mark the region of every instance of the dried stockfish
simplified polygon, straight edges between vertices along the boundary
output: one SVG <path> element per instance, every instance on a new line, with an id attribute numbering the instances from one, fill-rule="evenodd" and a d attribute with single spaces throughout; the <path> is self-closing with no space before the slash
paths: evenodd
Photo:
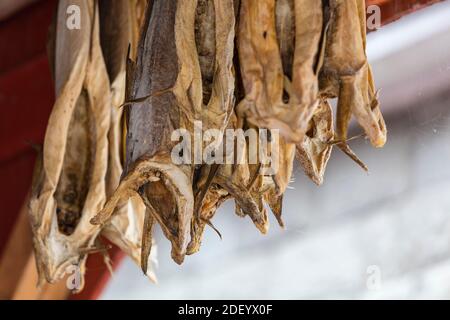
<path id="1" fill-rule="evenodd" d="M 224 150 L 224 131 L 233 117 L 235 101 L 235 74 L 233 65 L 235 13 L 233 9 L 236 1 L 230 0 L 201 0 L 197 2 L 196 22 L 195 27 L 196 43 L 202 79 L 203 106 L 200 119 L 203 125 L 203 129 L 216 133 L 212 145 L 208 146 L 209 154 L 214 154 L 218 156 L 222 154 L 219 149 Z M 198 179 L 194 186 L 195 201 L 194 214 L 191 229 L 191 242 L 188 249 L 189 255 L 199 249 L 201 235 L 206 224 L 213 225 L 209 222 L 218 208 L 230 196 L 228 192 L 213 182 L 216 178 L 216 174 L 224 169 L 219 164 L 211 165 L 205 164 L 198 169 Z"/>
<path id="2" fill-rule="evenodd" d="M 174 0 L 168 1 L 155 1 L 147 7 L 146 20 L 140 40 L 136 62 L 129 61 L 127 88 L 128 128 L 124 177 L 119 186 L 103 210 L 91 222 L 95 224 L 103 224 L 110 218 L 115 207 L 132 196 L 139 195 L 143 200 L 147 208 L 147 228 L 153 218 L 160 224 L 165 235 L 172 243 L 172 257 L 178 264 L 183 261 L 187 246 L 193 209 L 192 177 L 193 169 L 191 165 L 176 165 L 172 162 L 171 154 L 174 143 L 171 139 L 172 132 L 177 129 L 193 129 L 191 124 L 195 118 L 194 112 L 201 107 L 201 97 L 196 89 L 200 77 L 193 77 L 201 72 L 192 67 L 194 58 L 189 43 L 182 45 L 181 38 L 188 39 L 194 35 L 195 6 L 191 3 L 184 5 Z M 143 253 L 149 253 L 146 248 Z"/>
<path id="3" fill-rule="evenodd" d="M 84 274 L 84 263 L 88 252 L 93 245 L 100 230 L 98 226 L 91 225 L 89 221 L 103 206 L 105 199 L 105 178 L 108 159 L 108 146 L 107 135 L 110 123 L 110 98 L 107 73 L 101 52 L 99 38 L 99 21 L 97 3 L 85 0 L 69 1 L 62 0 L 59 4 L 56 25 L 56 38 L 54 42 L 55 52 L 54 56 L 55 85 L 57 98 L 50 117 L 44 142 L 42 167 L 38 168 L 40 179 L 35 180 L 30 205 L 30 216 L 34 239 L 37 264 L 41 283 L 45 279 L 49 282 L 54 282 L 62 277 L 67 266 L 76 264 Z M 66 8 L 73 4 L 80 6 L 82 27 L 75 32 L 66 28 Z"/>
<path id="4" fill-rule="evenodd" d="M 175 24 L 177 15 L 177 1 L 154 1 L 152 5 L 147 7 L 146 19 L 139 44 L 136 62 L 129 60 L 127 87 L 128 128 L 124 177 L 119 186 L 103 210 L 91 222 L 95 224 L 103 224 L 109 219 L 116 207 L 133 196 L 141 196 L 147 208 L 145 220 L 148 228 L 152 218 L 159 222 L 167 238 L 172 241 L 172 256 L 179 264 L 183 261 L 187 241 L 186 237 L 192 213 L 193 199 L 191 188 L 191 168 L 187 166 L 175 166 L 171 160 L 171 148 L 173 144 L 170 139 L 172 131 L 186 126 L 187 120 L 178 106 L 176 96 L 173 91 L 177 81 L 180 63 L 176 46 Z M 146 239 L 143 244 L 150 242 Z M 144 253 L 149 252 L 146 247 Z M 149 236 L 144 234 L 144 239 Z"/>
<path id="5" fill-rule="evenodd" d="M 101 0 L 99 4 L 100 16 L 100 32 L 102 49 L 110 81 L 111 95 L 111 123 L 108 136 L 109 148 L 108 170 L 106 178 L 107 196 L 111 196 L 119 184 L 123 165 L 122 153 L 124 141 L 123 136 L 123 108 L 120 108 L 125 99 L 126 69 L 126 59 L 129 46 L 136 49 L 137 37 L 133 32 L 138 29 L 139 20 L 135 18 L 138 5 L 128 0 Z M 117 209 L 115 215 L 103 229 L 102 234 L 134 260 L 141 267 L 142 263 L 146 265 L 145 272 L 152 280 L 157 280 L 147 260 L 141 263 L 142 236 L 145 212 L 145 207 L 140 197 L 131 197 L 125 204 Z M 155 253 L 155 246 L 150 239 L 145 239 L 146 245 L 153 246 L 153 253 Z M 131 55 L 136 54 L 133 48 Z M 147 2 L 141 0 L 140 3 L 144 4 Z M 156 260 L 153 254 L 152 260 Z"/>
<path id="6" fill-rule="evenodd" d="M 234 30 L 235 24 L 235 20 L 233 8 L 233 0 L 199 0 L 196 7 L 195 28 L 195 40 L 198 56 L 194 60 L 198 60 L 201 72 L 202 84 L 198 89 L 201 89 L 203 98 L 201 116 L 196 120 L 202 120 L 203 131 L 214 129 L 222 133 L 227 126 L 232 113 L 234 109 L 234 102 L 235 76 L 233 66 L 234 40 L 235 34 Z M 216 144 L 220 144 L 220 139 Z"/>
<path id="7" fill-rule="evenodd" d="M 42 169 L 36 171 L 30 208 L 39 271 L 49 281 L 55 281 L 69 264 L 78 264 L 83 271 L 86 254 L 99 250 L 99 232 L 132 257 L 150 278 L 154 277 L 151 264 L 156 249 L 152 235 L 155 224 L 159 224 L 172 245 L 172 258 L 178 263 L 199 250 L 205 227 L 209 226 L 219 233 L 211 221 L 219 207 L 228 199 L 234 199 L 237 216 L 249 216 L 260 232 L 267 233 L 269 226 L 268 211 L 269 207 L 282 227 L 283 195 L 291 180 L 295 155 L 308 177 L 320 186 L 333 146 L 337 146 L 361 166 L 367 168 L 348 146 L 347 130 L 353 114 L 375 147 L 382 147 L 386 140 L 386 130 L 365 49 L 366 45 L 365 4 L 363 0 L 122 0 L 71 1 L 81 8 L 83 27 L 74 33 L 65 28 L 65 10 L 69 2 L 62 0 L 59 7 L 55 41 L 51 43 L 57 100 L 49 122 L 43 154 Z M 338 97 L 336 120 L 328 101 Z M 231 131 L 235 140 L 228 140 Z"/>
<path id="8" fill-rule="evenodd" d="M 328 102 L 326 100 L 322 100 L 319 106 L 316 110 L 310 123 L 310 127 L 307 132 L 305 139 L 301 144 L 297 144 L 297 157 L 305 173 L 312 181 L 318 185 L 322 185 L 326 166 L 330 157 L 332 149 L 332 142 L 334 138 L 333 118 L 332 109 Z"/>
<path id="9" fill-rule="evenodd" d="M 322 65 L 327 24 L 324 20 L 324 15 L 326 8 L 321 1 L 309 0 L 278 0 L 276 10 L 277 33 L 284 73 L 284 100 L 298 106 L 301 129 L 305 134 L 302 140 L 297 143 L 297 157 L 307 176 L 318 184 L 322 184 L 324 171 L 333 147 L 329 144 L 334 136 L 332 112 L 326 101 L 319 103 L 319 92 L 318 75 Z"/>
<path id="10" fill-rule="evenodd" d="M 244 0 L 241 7 L 239 38 L 238 36 L 240 64 L 246 96 L 238 107 L 239 113 L 251 123 L 261 128 L 279 129 L 282 137 L 289 143 L 296 143 L 302 141 L 309 122 L 318 104 L 318 86 L 316 66 L 321 47 L 320 45 L 323 35 L 322 5 L 321 1 L 309 0 L 264 0 L 260 1 Z M 292 84 L 291 96 L 287 95 L 285 84 L 287 78 Z"/>
<path id="11" fill-rule="evenodd" d="M 363 0 L 330 0 L 330 26 L 328 30 L 325 53 L 324 64 L 321 71 L 320 80 L 320 89 L 323 96 L 329 98 L 338 97 L 338 103 L 336 125 L 337 146 L 367 171 L 367 168 L 350 149 L 347 143 L 347 133 L 350 120 L 353 114 L 364 130 L 372 145 L 376 147 L 382 147 L 386 141 L 386 127 L 379 106 L 370 67 L 365 53 L 366 37 L 365 5 Z"/>
<path id="12" fill-rule="evenodd" d="M 280 130 L 282 135 L 291 141 L 299 141 L 302 137 L 297 119 L 293 116 L 292 109 L 285 105 L 282 100 L 284 83 L 283 71 L 277 39 L 275 19 L 275 0 L 262 0 L 258 1 L 242 0 L 241 5 L 238 38 L 238 45 L 241 73 L 245 90 L 245 97 L 240 103 L 238 107 L 239 116 L 245 117 L 252 124 L 261 128 L 271 128 Z"/>

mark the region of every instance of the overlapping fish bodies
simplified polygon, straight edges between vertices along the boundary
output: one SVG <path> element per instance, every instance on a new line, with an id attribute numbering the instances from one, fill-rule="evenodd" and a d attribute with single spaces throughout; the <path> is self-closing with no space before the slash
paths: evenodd
<path id="1" fill-rule="evenodd" d="M 104 224 L 111 216 L 116 206 L 134 196 L 139 195 L 145 203 L 147 210 L 145 221 L 150 225 L 153 218 L 160 224 L 165 235 L 172 243 L 172 258 L 179 263 L 183 261 L 187 245 L 193 208 L 192 179 L 193 168 L 188 165 L 176 165 L 172 163 L 171 152 L 174 144 L 171 140 L 172 131 L 190 126 L 189 116 L 185 112 L 195 110 L 195 106 L 188 101 L 195 101 L 189 90 L 193 78 L 191 73 L 182 74 L 183 64 L 190 62 L 179 55 L 181 48 L 177 48 L 177 32 L 184 27 L 183 23 L 194 22 L 185 20 L 194 16 L 187 7 L 183 17 L 178 9 L 178 1 L 171 0 L 167 1 L 154 1 L 147 9 L 145 22 L 139 44 L 136 62 L 129 61 L 127 80 L 127 106 L 128 113 L 126 155 L 125 169 L 121 183 L 102 211 L 91 222 L 95 224 Z M 152 236 L 144 233 L 144 237 Z M 189 104 L 181 107 L 184 102 Z"/>
<path id="2" fill-rule="evenodd" d="M 172 256 L 180 264 L 184 259 L 194 206 L 193 176 L 197 167 L 191 163 L 175 165 L 171 159 L 172 150 L 175 144 L 171 139 L 172 132 L 178 129 L 183 129 L 193 134 L 195 121 L 201 121 L 206 130 L 215 129 L 221 132 L 225 129 L 234 107 L 234 84 L 233 61 L 234 31 L 234 14 L 232 10 L 233 2 L 215 0 L 184 3 L 155 1 L 148 15 L 147 31 L 143 34 L 136 64 L 130 68 L 128 87 L 132 89 L 126 103 L 129 112 L 126 175 L 116 193 L 129 193 L 129 188 L 140 193 L 146 204 L 148 212 L 160 223 L 166 236 L 171 240 L 173 245 Z M 158 37 L 158 32 L 165 33 L 164 41 Z M 135 173 L 140 171 L 141 175 L 147 175 L 145 179 Z M 147 227 L 152 224 L 149 217 Z M 94 222 L 106 221 L 102 219 Z"/>
<path id="3" fill-rule="evenodd" d="M 198 192 L 196 196 L 196 206 L 194 210 L 194 217 L 191 226 L 191 238 L 187 250 L 187 254 L 191 255 L 199 251 L 202 240 L 204 230 L 207 224 L 216 230 L 219 234 L 221 236 L 218 230 L 213 225 L 211 221 L 220 206 L 227 200 L 231 198 L 230 193 L 220 186 L 212 181 L 216 175 L 215 171 L 220 167 L 216 165 L 210 168 L 204 167 L 205 172 L 201 174 L 202 179 L 198 181 L 197 188 Z"/>
<path id="4" fill-rule="evenodd" d="M 241 20 L 243 24 L 240 30 L 241 34 L 239 52 L 246 96 L 238 109 L 248 121 L 262 128 L 270 128 L 279 129 L 282 137 L 280 158 L 285 159 L 279 164 L 284 172 L 276 185 L 282 185 L 278 194 L 282 194 L 290 180 L 292 163 L 295 149 L 289 142 L 295 142 L 297 146 L 297 153 L 308 176 L 313 177 L 315 181 L 320 183 L 332 146 L 326 144 L 330 139 L 321 141 L 323 151 L 306 147 L 312 144 L 310 135 L 316 131 L 315 123 L 312 119 L 316 112 L 320 112 L 316 118 L 322 114 L 319 95 L 319 73 L 323 59 L 327 24 L 325 19 L 324 6 L 321 1 L 307 0 L 295 1 L 291 0 L 265 1 L 243 1 L 241 12 Z M 333 125 L 332 118 L 328 117 L 328 128 Z"/>
<path id="5" fill-rule="evenodd" d="M 235 99 L 234 95 L 235 89 L 235 74 L 233 65 L 234 49 L 235 25 L 234 0 L 223 1 L 217 0 L 199 0 L 197 4 L 195 23 L 195 41 L 201 73 L 202 83 L 201 90 L 203 99 L 200 119 L 203 129 L 216 134 L 207 137 L 208 140 L 213 140 L 208 153 L 214 155 L 220 155 L 220 148 L 224 143 L 224 132 L 234 111 Z M 203 163 L 196 168 L 196 180 L 193 186 L 195 197 L 194 215 L 191 227 L 191 240 L 188 251 L 190 255 L 197 250 L 205 224 L 211 225 L 210 221 L 218 207 L 229 197 L 228 193 L 212 183 L 221 164 L 207 164 Z"/>
<path id="6" fill-rule="evenodd" d="M 71 1 L 81 9 L 83 27 L 75 33 L 59 26 L 65 24 L 67 1 L 62 0 L 59 7 L 57 29 L 53 51 L 57 100 L 49 122 L 43 154 L 42 169 L 36 171 L 30 209 L 39 269 L 49 282 L 58 279 L 69 264 L 83 265 L 86 255 L 94 250 L 99 233 L 116 244 L 140 265 L 144 273 L 154 278 L 151 263 L 155 247 L 152 232 L 155 224 L 159 224 L 172 245 L 172 258 L 178 263 L 199 250 L 204 230 L 207 225 L 219 232 L 211 222 L 220 205 L 230 198 L 235 201 L 237 215 L 249 217 L 261 233 L 267 233 L 269 226 L 269 207 L 282 227 L 283 195 L 291 180 L 295 155 L 308 178 L 321 185 L 333 145 L 337 146 L 366 169 L 364 165 L 348 146 L 347 130 L 353 114 L 375 147 L 380 147 L 386 142 L 386 128 L 380 111 L 371 71 L 365 53 L 365 5 L 363 0 L 121 0 Z M 339 98 L 335 120 L 329 99 Z M 189 147 L 180 149 L 181 141 Z"/>
<path id="7" fill-rule="evenodd" d="M 238 114 L 257 127 L 275 129 L 280 130 L 283 136 L 292 141 L 299 141 L 302 137 L 297 120 L 293 116 L 293 111 L 282 101 L 284 84 L 283 69 L 277 39 L 275 16 L 275 0 L 263 0 L 259 1 L 243 0 L 241 4 L 238 38 L 238 47 L 241 73 L 245 90 L 245 98 L 239 103 Z"/>
<path id="8" fill-rule="evenodd" d="M 295 146 L 292 142 L 301 141 L 303 136 L 301 125 L 301 111 L 298 104 L 294 104 L 285 90 L 286 74 L 293 75 L 293 57 L 295 32 L 293 11 L 294 7 L 293 2 L 268 0 L 258 1 L 245 0 L 241 2 L 238 43 L 240 69 L 245 92 L 245 96 L 237 107 L 238 116 L 245 119 L 249 128 L 276 130 L 280 134 L 276 138 L 277 150 L 272 150 L 273 161 L 277 163 L 278 169 L 269 179 L 263 175 L 254 179 L 252 193 L 261 211 L 265 213 L 264 204 L 264 194 L 271 188 L 276 188 L 269 194 L 280 196 L 285 190 L 290 181 L 292 172 L 292 164 L 295 154 Z M 267 231 L 267 226 L 258 229 Z M 269 203 L 276 203 L 273 199 Z"/>
<path id="9" fill-rule="evenodd" d="M 100 35 L 103 54 L 107 68 L 111 91 L 111 123 L 108 136 L 109 148 L 108 170 L 106 178 L 107 196 L 111 196 L 119 184 L 123 168 L 123 157 L 122 152 L 125 142 L 123 138 L 123 108 L 119 107 L 124 103 L 125 97 L 126 71 L 126 58 L 130 46 L 131 56 L 136 54 L 137 35 L 134 30 L 140 29 L 141 20 L 134 18 L 137 14 L 138 4 L 128 0 L 119 0 L 113 1 L 103 0 L 99 2 L 100 22 Z M 131 197 L 125 204 L 117 209 L 115 215 L 103 228 L 102 235 L 115 244 L 141 266 L 142 236 L 145 211 L 145 207 L 140 197 Z M 152 280 L 156 279 L 147 258 L 145 272 Z M 145 5 L 146 0 L 139 0 L 140 5 Z M 150 243 L 153 247 L 153 253 L 155 253 L 155 244 Z"/>
<path id="10" fill-rule="evenodd" d="M 244 0 L 241 5 L 240 26 L 238 41 L 241 70 L 246 95 L 239 107 L 239 112 L 243 114 L 249 122 L 261 128 L 278 129 L 286 141 L 295 143 L 300 142 L 303 138 L 310 120 L 318 103 L 318 74 L 316 68 L 321 51 L 321 43 L 323 36 L 323 17 L 322 2 L 313 0 L 266 0 L 260 1 Z M 290 90 L 290 94 L 286 93 L 287 86 Z"/>
<path id="11" fill-rule="evenodd" d="M 198 58 L 202 80 L 201 90 L 203 98 L 201 115 L 200 119 L 205 130 L 209 130 L 214 129 L 223 132 L 227 126 L 234 109 L 235 100 L 234 96 L 235 84 L 235 75 L 233 67 L 234 42 L 235 34 L 235 20 L 233 6 L 233 0 L 198 0 L 196 9 L 195 30 L 195 35 Z"/>
<path id="12" fill-rule="evenodd" d="M 365 53 L 366 37 L 365 4 L 363 0 L 352 0 L 348 1 L 338 0 L 330 0 L 330 21 L 326 39 L 326 45 L 324 61 L 320 77 L 320 87 L 321 95 L 327 98 L 333 98 L 338 97 L 338 102 L 336 124 L 336 134 L 337 146 L 346 153 L 362 167 L 367 170 L 365 166 L 350 149 L 347 143 L 347 133 L 352 114 L 364 130 L 372 145 L 376 147 L 382 147 L 386 141 L 386 126 L 380 111 L 370 67 Z"/>
<path id="13" fill-rule="evenodd" d="M 192 254 L 199 250 L 204 229 L 207 224 L 214 228 L 210 221 L 222 203 L 228 199 L 234 199 L 236 206 L 236 213 L 240 216 L 249 216 L 255 225 L 262 233 L 266 233 L 268 228 L 268 220 L 267 213 L 265 209 L 252 192 L 254 181 L 258 176 L 253 176 L 251 170 L 253 165 L 249 164 L 248 157 L 247 141 L 242 136 L 238 136 L 234 139 L 229 140 L 224 137 L 222 141 L 224 145 L 221 148 L 224 158 L 229 157 L 226 163 L 204 166 L 196 185 L 196 214 L 192 223 L 191 236 L 191 241 L 188 252 Z M 232 114 L 228 128 L 234 130 L 242 129 L 235 114 Z"/>

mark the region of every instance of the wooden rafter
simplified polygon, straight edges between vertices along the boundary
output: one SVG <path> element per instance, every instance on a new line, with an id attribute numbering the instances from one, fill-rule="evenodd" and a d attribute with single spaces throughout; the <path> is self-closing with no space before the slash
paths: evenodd
<path id="1" fill-rule="evenodd" d="M 366 0 L 366 5 L 378 5 L 381 10 L 381 17 L 383 25 L 387 24 L 399 19 L 404 16 L 411 13 L 424 8 L 433 4 L 443 1 L 444 0 Z"/>

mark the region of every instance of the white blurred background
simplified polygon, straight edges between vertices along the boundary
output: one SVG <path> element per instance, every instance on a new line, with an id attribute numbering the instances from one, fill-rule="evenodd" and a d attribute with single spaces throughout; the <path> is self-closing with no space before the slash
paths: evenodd
<path id="1" fill-rule="evenodd" d="M 159 265 L 156 271 L 159 281 L 157 285 L 150 283 L 129 258 L 123 261 L 101 297 L 107 299 L 308 299 L 316 298 L 331 299 L 353 298 L 358 299 L 396 298 L 401 299 L 431 298 L 450 299 L 450 1 L 445 1 L 413 14 L 370 34 L 368 38 L 368 54 L 381 95 L 382 108 L 389 130 L 388 142 L 384 149 L 374 149 L 364 140 L 351 141 L 351 146 L 370 168 L 370 175 L 365 173 L 338 150 L 333 151 L 323 186 L 317 187 L 305 177 L 300 168 L 296 168 L 295 179 L 285 197 L 284 210 L 285 230 L 281 230 L 271 217 L 271 230 L 267 236 L 260 235 L 248 218 L 244 219 L 235 216 L 233 202 L 227 202 L 219 211 L 213 221 L 224 237 L 221 241 L 211 228 L 207 228 L 201 251 L 196 255 L 187 257 L 183 266 L 176 265 L 170 258 L 170 246 L 159 230 L 157 235 Z M 354 134 L 362 130 L 355 126 Z"/>

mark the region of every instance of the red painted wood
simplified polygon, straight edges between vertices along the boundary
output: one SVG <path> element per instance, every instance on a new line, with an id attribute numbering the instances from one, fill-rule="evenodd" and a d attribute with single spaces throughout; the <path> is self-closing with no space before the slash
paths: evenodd
<path id="1" fill-rule="evenodd" d="M 37 143 L 42 143 L 46 127 L 46 122 L 50 113 L 54 99 L 54 90 L 50 74 L 46 55 L 42 53 L 14 69 L 0 75 L 0 107 L 3 115 L 0 119 L 0 144 L 2 147 L 0 150 L 0 163 L 18 155 L 30 149 L 30 142 Z"/>
<path id="2" fill-rule="evenodd" d="M 384 25 L 392 22 L 406 15 L 423 8 L 442 1 L 444 0 L 366 0 L 366 5 L 376 5 L 380 6 L 382 23 Z"/>
<path id="3" fill-rule="evenodd" d="M 28 36 L 39 38 L 43 33 L 41 24 L 42 14 L 38 14 L 34 31 L 28 30 L 30 22 L 29 20 L 21 24 L 14 19 L 6 20 L 0 24 L 0 108 L 1 112 L 0 123 L 0 171 L 2 179 L 0 186 L 0 212 L 2 216 L 2 222 L 0 226 L 0 254 L 4 246 L 30 185 L 35 153 L 28 142 L 42 143 L 48 117 L 53 103 L 53 88 L 48 70 L 48 65 L 44 47 L 36 48 L 37 44 L 25 45 L 22 50 L 18 50 L 18 44 L 22 38 L 12 38 L 9 34 L 20 35 L 24 32 L 18 29 L 22 26 L 30 32 Z M 30 15 L 23 13 L 19 15 L 19 19 L 30 19 Z M 12 48 L 19 53 L 13 56 L 8 48 Z M 36 5 L 27 10 L 34 10 Z M 43 25 L 47 26 L 49 22 Z"/>
<path id="4" fill-rule="evenodd" d="M 8 70 L 15 68 L 20 65 L 27 62 L 46 51 L 46 47 L 48 30 L 53 14 L 56 8 L 57 0 L 44 0 L 36 3 L 10 17 L 4 21 L 0 22 L 0 74 Z"/>

